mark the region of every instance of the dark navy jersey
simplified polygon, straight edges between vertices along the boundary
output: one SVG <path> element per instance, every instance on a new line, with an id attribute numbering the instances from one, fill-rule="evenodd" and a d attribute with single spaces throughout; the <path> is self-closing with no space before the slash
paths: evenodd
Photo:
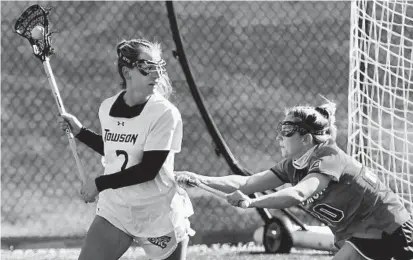
<path id="1" fill-rule="evenodd" d="M 332 180 L 325 189 L 302 203 L 305 210 L 329 226 L 338 242 L 351 237 L 372 238 L 381 238 L 382 232 L 391 233 L 397 228 L 410 219 L 410 214 L 404 207 L 397 195 L 393 192 L 379 180 L 376 173 L 362 165 L 338 147 L 333 140 L 331 140 L 315 147 L 306 160 L 305 166 L 300 169 L 294 167 L 292 159 L 285 159 L 271 169 L 279 178 L 295 186 L 300 181 L 309 174 L 316 173 L 332 176 Z"/>

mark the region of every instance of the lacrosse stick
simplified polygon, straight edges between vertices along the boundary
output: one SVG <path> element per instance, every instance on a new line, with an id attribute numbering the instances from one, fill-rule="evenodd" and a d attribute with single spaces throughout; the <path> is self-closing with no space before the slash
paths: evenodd
<path id="1" fill-rule="evenodd" d="M 217 196 L 220 198 L 227 200 L 226 199 L 227 194 L 221 191 L 211 187 L 207 185 L 200 182 L 194 183 L 190 181 L 188 181 L 187 184 L 193 186 L 200 188 Z M 238 206 L 242 208 L 247 208 L 248 206 L 247 202 L 245 201 L 240 201 L 239 205 Z"/>
<path id="2" fill-rule="evenodd" d="M 175 178 L 178 182 L 182 182 L 189 186 L 201 188 L 202 189 L 217 196 L 218 197 L 226 200 L 228 194 L 226 193 L 211 187 L 205 184 L 200 181 L 196 181 L 191 178 L 188 177 L 184 179 L 179 179 L 177 175 Z M 246 208 L 248 207 L 248 203 L 246 201 L 242 200 L 243 201 L 240 201 L 238 206 L 242 208 Z"/>
<path id="3" fill-rule="evenodd" d="M 196 187 L 200 188 L 215 195 L 220 198 L 226 199 L 226 196 L 227 194 L 223 192 L 209 186 L 199 181 L 194 181 L 194 180 L 190 178 L 180 179 L 180 181 L 176 175 L 175 179 L 179 182 L 177 183 L 182 182 L 189 186 Z"/>
<path id="4" fill-rule="evenodd" d="M 51 89 L 59 110 L 60 114 L 62 114 L 66 112 L 50 65 L 49 58 L 54 52 L 51 46 L 51 32 L 49 32 L 49 24 L 48 17 L 50 9 L 45 10 L 45 9 L 38 5 L 33 5 L 26 9 L 18 19 L 15 24 L 15 32 L 29 41 L 33 49 L 34 54 L 43 64 Z M 68 137 L 71 149 L 75 158 L 80 178 L 85 183 L 85 173 L 77 151 L 77 147 L 71 130 L 67 127 L 66 134 Z"/>
<path id="5" fill-rule="evenodd" d="M 197 187 L 209 192 L 221 198 L 226 199 L 226 196 L 227 194 L 223 192 L 208 186 L 202 183 L 200 183 L 196 185 Z"/>

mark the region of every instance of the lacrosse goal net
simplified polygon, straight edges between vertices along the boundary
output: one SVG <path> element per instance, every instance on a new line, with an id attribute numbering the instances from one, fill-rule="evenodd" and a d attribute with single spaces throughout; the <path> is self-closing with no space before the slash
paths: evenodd
<path id="1" fill-rule="evenodd" d="M 408 1 L 370 1 L 360 0 L 352 2 L 351 21 L 349 94 L 348 119 L 349 125 L 347 149 L 349 153 L 369 167 L 377 169 L 380 178 L 400 196 L 409 211 L 413 214 L 413 67 L 413 3 Z"/>

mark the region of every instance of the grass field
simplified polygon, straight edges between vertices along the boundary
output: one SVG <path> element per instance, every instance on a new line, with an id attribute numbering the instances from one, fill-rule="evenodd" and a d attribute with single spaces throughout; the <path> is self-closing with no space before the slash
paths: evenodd
<path id="1" fill-rule="evenodd" d="M 300 250 L 292 249 L 291 254 L 264 254 L 264 248 L 260 246 L 256 246 L 252 244 L 233 246 L 225 245 L 213 245 L 209 247 L 205 246 L 190 246 L 188 249 L 188 260 L 196 259 L 197 260 L 269 260 L 273 259 L 280 260 L 324 260 L 331 259 L 331 255 L 327 252 L 304 250 Z M 76 260 L 79 253 L 79 249 L 60 249 L 56 250 L 52 249 L 44 249 L 40 250 L 15 250 L 13 251 L 1 250 L 1 260 Z M 146 259 L 141 248 L 130 248 L 120 260 L 129 260 Z"/>

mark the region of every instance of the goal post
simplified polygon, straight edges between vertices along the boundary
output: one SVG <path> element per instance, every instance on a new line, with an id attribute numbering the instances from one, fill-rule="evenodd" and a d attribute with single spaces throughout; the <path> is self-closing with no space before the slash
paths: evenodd
<path id="1" fill-rule="evenodd" d="M 352 2 L 350 36 L 349 92 L 348 99 L 348 140 L 347 149 L 350 155 L 362 162 L 367 166 L 377 170 L 379 176 L 392 190 L 398 194 L 410 212 L 413 214 L 413 56 L 413 2 L 405 1 L 384 1 L 358 0 Z"/>

